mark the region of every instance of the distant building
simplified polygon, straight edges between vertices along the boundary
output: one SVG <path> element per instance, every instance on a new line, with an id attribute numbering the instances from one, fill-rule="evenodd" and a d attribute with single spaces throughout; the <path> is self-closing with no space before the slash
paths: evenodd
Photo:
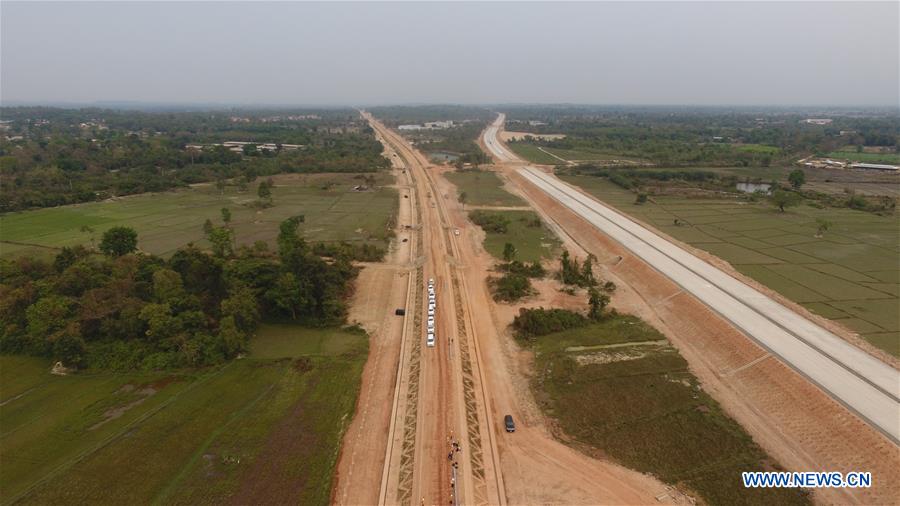
<path id="1" fill-rule="evenodd" d="M 889 171 L 900 171 L 900 166 L 891 165 L 883 164 L 861 163 L 854 163 L 849 166 L 855 169 L 874 170 Z"/>
<path id="2" fill-rule="evenodd" d="M 830 125 L 833 121 L 832 119 L 822 118 L 810 118 L 799 121 L 801 123 L 816 125 Z"/>
<path id="3" fill-rule="evenodd" d="M 451 128 L 455 125 L 453 121 L 436 121 L 434 122 L 426 122 L 422 125 L 416 124 L 406 124 L 398 126 L 398 130 L 409 130 L 407 131 L 423 130 L 444 129 Z"/>

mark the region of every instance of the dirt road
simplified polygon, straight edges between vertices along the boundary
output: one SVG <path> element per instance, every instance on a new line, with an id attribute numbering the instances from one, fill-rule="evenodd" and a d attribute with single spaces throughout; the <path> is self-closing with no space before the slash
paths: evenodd
<path id="1" fill-rule="evenodd" d="M 452 459 L 459 466 L 455 484 L 460 504 L 522 504 L 552 503 L 567 504 L 631 504 L 657 502 L 655 497 L 665 493 L 666 487 L 656 480 L 607 462 L 592 459 L 554 440 L 537 411 L 520 374 L 514 372 L 502 328 L 509 324 L 494 318 L 496 307 L 489 295 L 485 281 L 490 263 L 456 199 L 453 187 L 421 155 L 396 134 L 370 118 L 373 127 L 406 167 L 413 181 L 421 219 L 421 286 L 414 288 L 416 301 L 409 305 L 424 314 L 424 281 L 434 277 L 437 295 L 437 347 L 424 347 L 424 318 L 414 323 L 405 344 L 409 350 L 401 354 L 400 379 L 390 438 L 393 443 L 387 449 L 379 504 L 439 503 L 452 500 L 448 438 L 458 439 L 461 450 Z M 506 434 L 502 424 L 504 414 L 512 414 L 518 421 L 516 434 Z"/>
<path id="2" fill-rule="evenodd" d="M 385 504 L 438 503 L 449 501 L 456 489 L 460 503 L 505 504 L 501 479 L 495 471 L 496 453 L 492 447 L 485 417 L 485 402 L 478 392 L 478 377 L 468 340 L 465 291 L 457 273 L 459 255 L 443 209 L 443 203 L 426 171 L 429 164 L 422 155 L 408 146 L 402 138 L 370 118 L 371 124 L 407 170 L 414 183 L 415 200 L 421 220 L 421 259 L 415 301 L 408 306 L 415 320 L 407 342 L 411 351 L 403 355 L 401 368 L 409 372 L 399 391 L 400 404 L 394 414 L 395 421 L 393 438 L 398 442 L 387 452 L 385 474 L 381 486 L 380 502 Z M 427 279 L 434 279 L 437 303 L 435 319 L 436 347 L 424 346 L 426 299 L 423 295 Z M 457 463 L 457 478 L 451 487 L 452 463 Z M 461 450 L 448 457 L 452 449 L 450 441 L 457 441 Z"/>
<path id="3" fill-rule="evenodd" d="M 392 410 L 399 376 L 398 366 L 401 353 L 405 350 L 403 337 L 412 326 L 412 315 L 398 316 L 394 314 L 394 309 L 407 307 L 414 292 L 415 262 L 418 253 L 415 229 L 406 226 L 415 227 L 418 221 L 411 189 L 411 180 L 399 160 L 393 158 L 393 170 L 400 199 L 395 240 L 383 263 L 366 265 L 358 277 L 348 320 L 364 327 L 370 336 L 369 355 L 363 373 L 360 394 L 355 415 L 345 435 L 337 468 L 337 475 L 332 497 L 333 503 L 349 505 L 375 504 L 378 500 L 386 450 L 390 441 L 388 437 L 392 422 Z"/>

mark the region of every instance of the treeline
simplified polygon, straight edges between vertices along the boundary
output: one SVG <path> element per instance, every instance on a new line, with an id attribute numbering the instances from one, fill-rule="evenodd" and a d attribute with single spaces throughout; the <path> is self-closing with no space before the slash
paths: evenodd
<path id="1" fill-rule="evenodd" d="M 169 260 L 133 252 L 138 239 L 132 230 L 121 227 L 106 232 L 100 246 L 103 256 L 79 247 L 63 249 L 52 263 L 29 257 L 0 261 L 0 353 L 24 353 L 54 358 L 69 366 L 124 370 L 203 366 L 223 362 L 245 351 L 259 321 L 288 319 L 311 325 L 342 324 L 346 314 L 345 300 L 357 270 L 340 250 L 328 250 L 330 258 L 323 258 L 298 235 L 298 220 L 283 221 L 278 238 L 277 256 L 262 250 L 242 249 L 237 255 L 225 250 L 214 256 L 193 247 L 179 249 Z"/>
<path id="2" fill-rule="evenodd" d="M 166 190 L 194 183 L 243 176 L 269 175 L 286 172 L 371 172 L 387 167 L 389 162 L 381 155 L 383 148 L 366 124 L 345 117 L 347 111 L 327 120 L 272 120 L 291 116 L 273 116 L 271 111 L 253 113 L 269 116 L 233 117 L 248 112 L 188 113 L 151 113 L 132 111 L 75 110 L 36 108 L 3 108 L 4 117 L 12 121 L 0 143 L 0 212 L 101 200 L 109 197 Z M 190 143 L 205 145 L 219 143 L 227 140 L 302 144 L 302 149 L 269 151 L 249 148 L 242 153 L 235 153 L 221 146 L 207 146 L 200 150 L 185 148 Z"/>
<path id="3" fill-rule="evenodd" d="M 420 124 L 425 122 L 442 121 L 452 121 L 456 122 L 473 121 L 488 122 L 497 115 L 485 107 L 458 105 L 444 104 L 438 105 L 385 106 L 375 107 L 368 109 L 373 115 L 392 126 L 396 126 L 400 124 Z"/>
<path id="4" fill-rule="evenodd" d="M 733 188 L 738 179 L 733 176 L 724 176 L 715 172 L 702 170 L 667 170 L 616 168 L 601 167 L 593 164 L 580 164 L 574 167 L 558 167 L 555 173 L 567 175 L 585 175 L 599 177 L 605 177 L 615 184 L 625 189 L 637 189 L 648 181 L 658 181 L 662 182 L 677 181 L 685 181 L 695 183 L 714 183 L 719 186 Z"/>
<path id="5" fill-rule="evenodd" d="M 714 166 L 765 166 L 792 158 L 799 154 L 824 154 L 848 145 L 897 147 L 900 143 L 900 120 L 895 111 L 869 111 L 865 115 L 855 111 L 840 113 L 819 111 L 706 108 L 602 107 L 573 106 L 569 107 L 547 107 L 513 108 L 508 110 L 507 130 L 517 131 L 566 134 L 564 139 L 544 140 L 531 139 L 526 142 L 552 148 L 582 150 L 645 160 L 660 166 L 677 166 L 701 163 Z M 822 126 L 805 124 L 802 120 L 811 117 L 833 118 L 832 124 Z"/>

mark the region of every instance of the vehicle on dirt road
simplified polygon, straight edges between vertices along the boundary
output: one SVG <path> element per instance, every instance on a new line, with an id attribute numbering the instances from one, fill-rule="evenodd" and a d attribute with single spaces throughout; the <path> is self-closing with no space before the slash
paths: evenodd
<path id="1" fill-rule="evenodd" d="M 504 423 L 506 432 L 510 433 L 515 432 L 516 429 L 514 421 L 512 415 L 505 415 L 504 419 Z"/>

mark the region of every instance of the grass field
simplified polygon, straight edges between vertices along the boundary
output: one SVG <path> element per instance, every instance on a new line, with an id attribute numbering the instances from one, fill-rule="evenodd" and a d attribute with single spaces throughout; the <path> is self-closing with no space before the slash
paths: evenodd
<path id="1" fill-rule="evenodd" d="M 275 177 L 276 186 L 273 190 L 274 207 L 259 210 L 243 205 L 256 200 L 256 186 L 252 185 L 246 193 L 238 193 L 235 187 L 227 187 L 224 196 L 213 186 L 207 185 L 165 193 L 137 195 L 116 200 L 5 214 L 0 217 L 0 257 L 55 253 L 54 248 L 79 244 L 90 245 L 91 234 L 81 231 L 82 226 L 92 227 L 97 243 L 103 231 L 114 226 L 124 225 L 134 227 L 139 235 L 139 248 L 150 253 L 167 255 L 190 242 L 206 246 L 202 226 L 206 218 L 221 225 L 220 209 L 227 206 L 233 214 L 232 223 L 238 244 L 251 244 L 258 240 L 268 241 L 273 248 L 280 222 L 291 216 L 304 215 L 303 233 L 309 241 L 369 241 L 384 248 L 388 239 L 389 223 L 398 206 L 396 190 L 379 185 L 392 184 L 392 176 L 378 173 L 379 188 L 373 191 L 354 192 L 351 187 L 365 183 L 351 174 L 313 174 Z"/>
<path id="2" fill-rule="evenodd" d="M 533 163 L 553 165 L 558 165 L 566 162 L 563 161 L 583 162 L 609 160 L 630 160 L 630 158 L 618 156 L 613 154 L 602 153 L 586 150 L 576 150 L 542 147 L 527 143 L 511 143 L 507 146 L 519 156 Z"/>
<path id="3" fill-rule="evenodd" d="M 507 145 L 516 155 L 530 162 L 539 164 L 556 165 L 562 163 L 560 160 L 538 149 L 538 146 L 532 144 L 520 142 L 514 142 Z"/>
<path id="4" fill-rule="evenodd" d="M 505 243 L 511 243 L 516 247 L 517 251 L 516 259 L 525 262 L 537 262 L 543 259 L 551 258 L 559 245 L 559 241 L 550 229 L 543 224 L 536 213 L 529 211 L 487 211 L 491 214 L 501 215 L 510 221 L 506 233 L 486 232 L 484 243 L 485 249 L 498 260 L 502 260 Z M 539 226 L 533 225 L 540 222 Z"/>
<path id="5" fill-rule="evenodd" d="M 856 331 L 876 346 L 900 357 L 900 265 L 897 260 L 900 249 L 900 220 L 897 215 L 884 216 L 848 209 L 818 209 L 803 205 L 781 213 L 764 202 L 754 203 L 722 199 L 694 199 L 672 196 L 660 196 L 643 205 L 634 205 L 634 194 L 616 186 L 605 179 L 587 176 L 563 176 L 564 180 L 580 186 L 605 202 L 652 225 L 672 237 L 710 252 L 731 263 L 735 268 L 816 313 L 839 322 Z M 816 237 L 816 218 L 824 218 L 833 224 L 821 239 Z M 675 218 L 689 225 L 674 226 Z"/>
<path id="6" fill-rule="evenodd" d="M 858 153 L 853 149 L 837 151 L 828 153 L 826 157 L 841 159 L 849 159 L 855 162 L 874 163 L 900 165 L 900 154 L 896 153 L 867 153 L 869 152 Z"/>
<path id="7" fill-rule="evenodd" d="M 599 323 L 539 337 L 533 343 L 536 354 L 535 371 L 540 371 L 533 381 L 538 400 L 546 412 L 557 420 L 566 435 L 592 447 L 630 468 L 655 475 L 665 482 L 678 485 L 698 494 L 708 504 L 804 504 L 810 501 L 803 492 L 785 489 L 747 489 L 742 486 L 740 472 L 754 470 L 770 470 L 777 467 L 742 428 L 724 413 L 718 403 L 702 390 L 684 360 L 659 332 L 640 320 L 630 316 L 615 316 Z"/>
<path id="8" fill-rule="evenodd" d="M 327 504 L 341 436 L 352 415 L 367 347 L 366 335 L 355 330 L 289 328 L 285 326 L 263 326 L 249 356 L 220 367 L 188 372 L 118 374 L 86 372 L 66 377 L 50 376 L 48 361 L 29 357 L 0 356 L 0 378 L 3 388 L 0 412 L 2 463 L 0 470 L 1 503 L 37 504 L 89 503 L 104 504 L 218 504 L 227 499 L 236 503 L 278 503 Z"/>
<path id="9" fill-rule="evenodd" d="M 465 192 L 467 196 L 466 204 L 474 205 L 505 206 L 522 206 L 526 205 L 524 201 L 503 189 L 503 183 L 494 172 L 486 171 L 474 171 L 454 172 L 450 171 L 444 174 L 447 179 L 457 187 L 459 192 Z"/>
<path id="10" fill-rule="evenodd" d="M 732 147 L 739 151 L 754 153 L 767 154 L 777 154 L 782 150 L 775 146 L 766 145 L 760 144 L 738 144 L 736 145 L 732 145 Z"/>

